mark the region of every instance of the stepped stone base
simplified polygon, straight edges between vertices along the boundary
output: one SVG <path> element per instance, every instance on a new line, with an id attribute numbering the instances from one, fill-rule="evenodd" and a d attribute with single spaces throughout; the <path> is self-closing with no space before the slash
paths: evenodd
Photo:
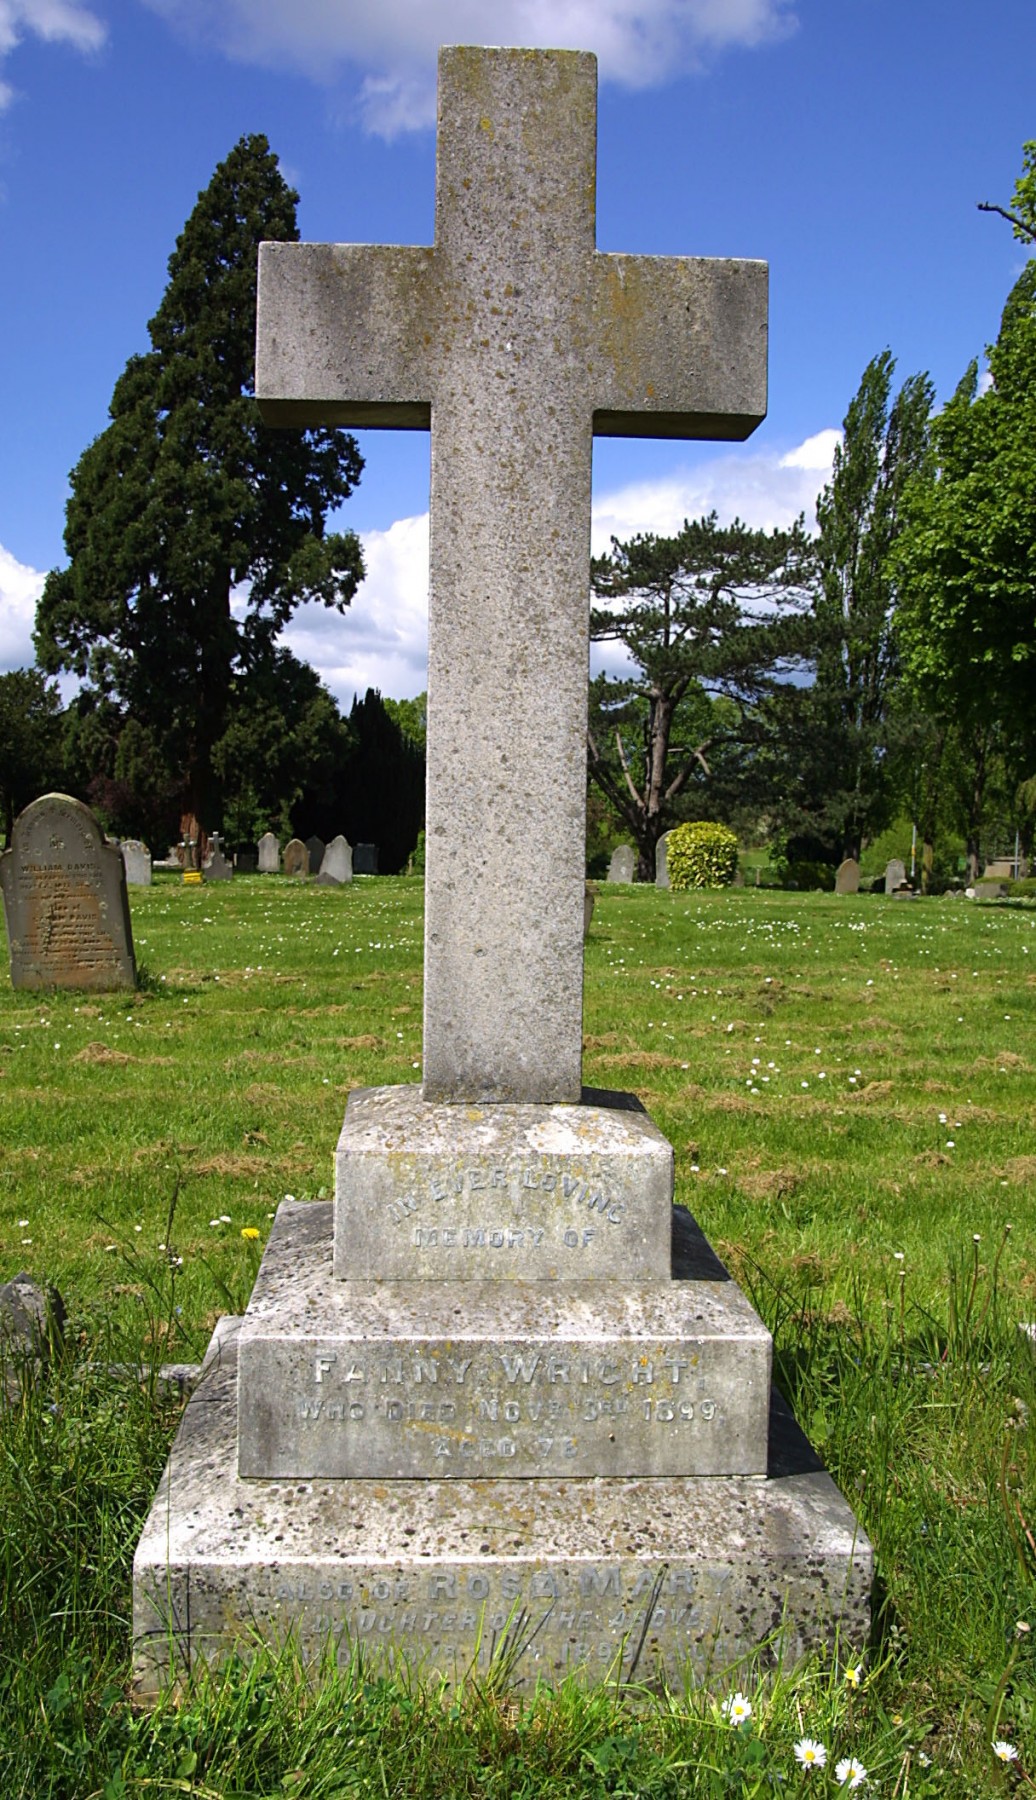
<path id="1" fill-rule="evenodd" d="M 768 1477 L 421 1480 L 242 1480 L 237 1473 L 237 1344 L 225 1322 L 202 1380 L 190 1402 L 136 1554 L 134 1569 L 134 1680 L 143 1698 L 195 1661 L 294 1636 L 305 1656 L 316 1659 L 332 1641 L 343 1660 L 359 1644 L 452 1680 L 504 1653 L 514 1687 L 576 1671 L 593 1681 L 618 1668 L 642 1681 L 662 1674 L 672 1682 L 729 1664 L 767 1644 L 785 1663 L 839 1636 L 852 1649 L 862 1645 L 868 1633 L 872 1551 L 846 1504 L 777 1397 L 771 1410 Z"/>
<path id="2" fill-rule="evenodd" d="M 243 1477 L 347 1477 L 624 1476 L 765 1474 L 772 1338 L 748 1301 L 714 1258 L 684 1213 L 682 1278 L 650 1282 L 381 1282 L 337 1280 L 331 1269 L 332 1204 L 285 1202 L 279 1209 L 238 1341 L 241 1439 L 238 1469 Z"/>

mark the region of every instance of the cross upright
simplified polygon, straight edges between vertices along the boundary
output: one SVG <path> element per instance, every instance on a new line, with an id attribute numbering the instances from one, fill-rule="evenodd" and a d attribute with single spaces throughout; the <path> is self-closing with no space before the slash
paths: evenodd
<path id="1" fill-rule="evenodd" d="M 260 251 L 256 396 L 268 424 L 431 429 L 431 486 L 423 1098 L 434 1101 L 573 1102 L 580 1100 L 591 469 L 592 435 L 744 439 L 766 414 L 767 266 L 759 261 L 602 254 L 595 249 L 596 59 L 589 53 L 452 47 L 440 51 L 434 247 L 265 243 Z"/>

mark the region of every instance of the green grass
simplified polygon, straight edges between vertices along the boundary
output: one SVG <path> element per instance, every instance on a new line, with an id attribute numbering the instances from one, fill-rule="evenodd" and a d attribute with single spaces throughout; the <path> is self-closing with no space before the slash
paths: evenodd
<path id="1" fill-rule="evenodd" d="M 776 1334 L 778 1378 L 876 1543 L 880 1580 L 876 1632 L 856 1691 L 833 1660 L 755 1689 L 750 1671 L 737 1675 L 755 1710 L 740 1732 L 716 1711 L 731 1678 L 677 1698 L 567 1688 L 516 1704 L 492 1681 L 449 1694 L 356 1666 L 307 1688 L 290 1654 L 198 1683 L 139 1718 L 126 1704 L 130 1559 L 178 1411 L 159 1385 L 102 1373 L 110 1362 L 196 1357 L 217 1315 L 246 1301 L 261 1237 L 280 1198 L 330 1192 L 332 1155 L 350 1087 L 420 1079 L 421 887 L 415 880 L 359 881 L 341 892 L 257 877 L 186 890 L 172 879 L 130 893 L 142 989 L 136 996 L 31 995 L 0 986 L 0 1279 L 24 1267 L 61 1287 L 71 1311 L 67 1356 L 0 1423 L 0 1792 L 5 1796 L 240 1795 L 684 1795 L 833 1787 L 834 1760 L 856 1753 L 885 1793 L 976 1795 L 1025 1784 L 1036 1767 L 1036 1471 L 1029 1445 L 1035 1366 L 1016 1323 L 1036 1316 L 1036 909 L 744 891 L 704 896 L 601 887 L 587 950 L 585 1082 L 637 1091 L 677 1149 L 677 1192 L 733 1266 Z M 825 1740 L 831 1759 L 825 1774 L 799 1774 L 791 1746 L 803 1733 Z M 994 1761 L 994 1735 L 1017 1744 L 1024 1774 Z"/>

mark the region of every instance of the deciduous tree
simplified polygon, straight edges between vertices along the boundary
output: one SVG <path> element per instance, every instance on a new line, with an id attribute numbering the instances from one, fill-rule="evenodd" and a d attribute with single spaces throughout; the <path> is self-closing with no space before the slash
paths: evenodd
<path id="1" fill-rule="evenodd" d="M 675 538 L 639 534 L 592 563 L 592 580 L 597 602 L 591 613 L 591 635 L 596 641 L 622 644 L 634 669 L 628 677 L 599 676 L 592 685 L 588 771 L 637 843 L 639 880 L 653 880 L 658 839 L 680 815 L 678 809 L 695 769 L 709 776 L 714 758 L 739 738 L 747 710 L 784 679 L 806 650 L 803 619 L 813 568 L 813 550 L 800 519 L 790 530 L 754 531 L 738 520 L 721 528 L 715 514 L 686 524 Z"/>

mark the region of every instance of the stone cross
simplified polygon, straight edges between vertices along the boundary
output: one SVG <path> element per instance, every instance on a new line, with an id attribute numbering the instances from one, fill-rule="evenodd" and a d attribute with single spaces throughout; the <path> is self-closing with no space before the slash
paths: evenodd
<path id="1" fill-rule="evenodd" d="M 427 757 L 424 1099 L 441 1101 L 574 1102 L 580 1099 L 591 468 L 593 434 L 743 439 L 766 412 L 767 267 L 758 261 L 601 254 L 595 249 L 596 59 L 587 53 L 445 47 L 440 53 L 434 247 L 268 243 L 260 247 L 256 394 L 268 424 L 431 429 L 431 545 Z"/>

